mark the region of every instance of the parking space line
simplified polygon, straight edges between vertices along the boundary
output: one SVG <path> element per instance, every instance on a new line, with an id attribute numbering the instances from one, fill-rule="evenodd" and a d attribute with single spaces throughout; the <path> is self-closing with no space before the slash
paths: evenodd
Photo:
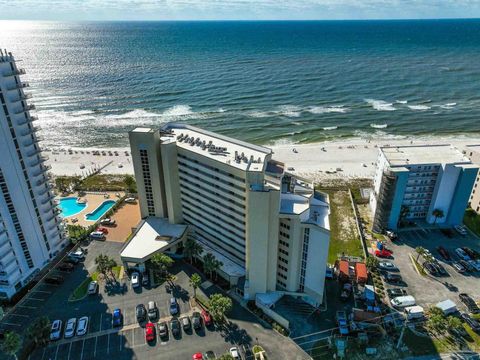
<path id="1" fill-rule="evenodd" d="M 68 355 L 67 359 L 70 359 L 70 356 L 72 344 L 74 342 L 70 342 L 69 351 L 68 350 Z"/>
<path id="2" fill-rule="evenodd" d="M 36 292 L 43 293 L 51 294 L 52 293 L 51 291 L 37 290 L 33 290 L 32 293 Z"/>
<path id="3" fill-rule="evenodd" d="M 95 337 L 95 342 L 94 353 L 94 357 L 96 357 L 96 353 L 97 345 L 98 337 L 99 336 Z"/>
<path id="4" fill-rule="evenodd" d="M 132 347 L 136 346 L 135 345 L 135 329 L 133 329 L 132 334 Z"/>
<path id="5" fill-rule="evenodd" d="M 32 309 L 36 309 L 37 307 L 30 306 L 24 305 L 17 305 L 17 307 Z"/>
<path id="6" fill-rule="evenodd" d="M 43 348 L 42 358 L 41 359 L 43 360 L 45 355 L 46 349 L 46 347 Z"/>
<path id="7" fill-rule="evenodd" d="M 55 360 L 56 360 L 58 355 L 59 346 L 58 344 L 56 349 L 55 356 Z"/>
<path id="8" fill-rule="evenodd" d="M 21 326 L 21 324 L 10 323 L 6 322 L 2 322 L 2 324 L 12 326 Z"/>
<path id="9" fill-rule="evenodd" d="M 80 360 L 84 359 L 83 358 L 83 354 L 84 350 L 85 339 L 83 339 L 82 346 L 81 355 Z"/>
<path id="10" fill-rule="evenodd" d="M 121 336 L 120 337 L 120 344 L 119 349 L 121 352 L 122 348 L 122 342 L 124 341 L 122 341 L 125 335 Z"/>
<path id="11" fill-rule="evenodd" d="M 41 301 L 45 301 L 45 299 L 41 299 L 32 297 L 30 297 L 27 299 L 25 300 L 34 300 Z"/>
<path id="12" fill-rule="evenodd" d="M 103 314 L 101 312 L 100 321 L 100 330 L 98 331 L 102 331 L 102 318 Z"/>
<path id="13" fill-rule="evenodd" d="M 5 315 L 8 316 L 15 316 L 20 317 L 29 318 L 30 316 L 19 314 L 12 313 Z"/>
<path id="14" fill-rule="evenodd" d="M 107 354 L 109 354 L 110 346 L 110 334 L 108 334 L 107 337 L 108 341 L 107 339 Z"/>

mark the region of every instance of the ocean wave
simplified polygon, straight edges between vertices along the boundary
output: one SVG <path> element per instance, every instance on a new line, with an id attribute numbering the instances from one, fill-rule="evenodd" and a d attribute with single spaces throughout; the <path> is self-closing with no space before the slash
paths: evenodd
<path id="1" fill-rule="evenodd" d="M 315 106 L 308 109 L 309 112 L 313 114 L 334 113 L 345 113 L 351 109 L 345 107 L 342 105 L 337 105 L 335 106 Z"/>
<path id="2" fill-rule="evenodd" d="M 366 102 L 374 108 L 375 110 L 380 111 L 395 111 L 396 109 L 393 105 L 393 103 L 389 103 L 383 100 L 367 99 L 365 99 L 365 103 Z"/>
<path id="3" fill-rule="evenodd" d="M 370 127 L 378 129 L 384 129 L 388 127 L 388 124 L 378 124 L 372 123 L 371 122 Z"/>
<path id="4" fill-rule="evenodd" d="M 331 126 L 329 127 L 323 127 L 324 132 L 325 131 L 329 131 L 338 129 L 338 126 Z"/>
<path id="5" fill-rule="evenodd" d="M 438 106 L 443 109 L 449 110 L 454 108 L 457 104 L 456 102 L 452 102 L 454 103 L 449 103 Z"/>
<path id="6" fill-rule="evenodd" d="M 406 104 L 409 102 L 406 100 L 396 100 L 396 103 L 401 104 Z"/>
<path id="7" fill-rule="evenodd" d="M 302 111 L 302 110 L 299 106 L 291 105 L 282 105 L 277 108 L 279 109 L 274 112 L 278 115 L 289 117 L 299 117 Z"/>
<path id="8" fill-rule="evenodd" d="M 422 111 L 431 109 L 431 107 L 426 105 L 408 105 L 408 108 L 412 109 L 410 110 L 415 110 Z"/>

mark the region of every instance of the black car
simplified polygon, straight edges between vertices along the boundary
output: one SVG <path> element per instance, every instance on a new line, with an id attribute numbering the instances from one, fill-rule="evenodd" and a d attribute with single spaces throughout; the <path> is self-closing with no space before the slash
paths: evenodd
<path id="1" fill-rule="evenodd" d="M 401 275 L 392 273 L 384 273 L 384 278 L 387 282 L 392 283 L 400 283 L 402 282 L 402 278 Z"/>
<path id="2" fill-rule="evenodd" d="M 427 262 L 424 264 L 424 268 L 428 271 L 427 272 L 432 275 L 436 275 L 437 274 L 437 270 L 434 264 Z"/>
<path id="3" fill-rule="evenodd" d="M 74 271 L 74 265 L 69 263 L 63 262 L 65 263 L 60 264 L 57 268 L 59 270 L 65 272 L 70 272 Z"/>
<path id="4" fill-rule="evenodd" d="M 173 336 L 179 336 L 181 331 L 181 326 L 179 320 L 176 318 L 172 318 L 170 322 L 170 328 L 172 332 Z"/>
<path id="5" fill-rule="evenodd" d="M 475 332 L 480 332 L 480 323 L 469 315 L 465 313 L 463 313 L 462 312 L 461 317 Z"/>
<path id="6" fill-rule="evenodd" d="M 470 258 L 475 260 L 476 259 L 479 257 L 479 253 L 472 249 L 467 247 L 462 247 L 462 249 Z"/>
<path id="7" fill-rule="evenodd" d="M 64 263 L 68 263 L 74 265 L 78 264 L 80 261 L 80 259 L 76 258 L 68 258 L 66 259 L 65 259 Z"/>
<path id="8" fill-rule="evenodd" d="M 441 229 L 442 235 L 443 233 L 446 237 L 450 238 L 453 238 L 454 234 L 454 232 L 450 229 Z"/>
<path id="9" fill-rule="evenodd" d="M 387 293 L 389 297 L 390 298 L 392 299 L 396 297 L 405 296 L 407 295 L 407 293 L 404 289 L 398 288 L 394 288 L 390 289 L 387 289 Z"/>
<path id="10" fill-rule="evenodd" d="M 141 322 L 146 320 L 147 311 L 146 310 L 145 306 L 142 304 L 138 304 L 136 307 L 136 317 L 138 322 Z"/>
<path id="11" fill-rule="evenodd" d="M 168 328 L 167 323 L 163 321 L 164 322 L 159 322 L 157 326 L 158 328 L 158 333 L 160 338 L 166 338 L 168 335 Z"/>
<path id="12" fill-rule="evenodd" d="M 198 312 L 194 312 L 192 315 L 192 320 L 193 328 L 196 329 L 200 329 L 202 326 L 202 321 L 201 314 Z"/>
<path id="13" fill-rule="evenodd" d="M 64 278 L 61 276 L 53 275 L 45 278 L 45 283 L 54 284 L 60 284 L 64 282 Z"/>
<path id="14" fill-rule="evenodd" d="M 448 275 L 447 271 L 445 269 L 442 265 L 437 262 L 436 262 L 432 264 L 435 268 L 438 275 L 444 276 Z"/>
<path id="15" fill-rule="evenodd" d="M 148 286 L 149 284 L 149 277 L 148 272 L 143 272 L 142 275 L 142 285 L 144 286 Z"/>
<path id="16" fill-rule="evenodd" d="M 459 296 L 460 300 L 465 304 L 469 312 L 476 314 L 480 312 L 480 308 L 478 307 L 476 303 L 468 294 L 464 293 L 460 293 Z"/>
<path id="17" fill-rule="evenodd" d="M 436 248 L 438 252 L 442 257 L 445 261 L 450 261 L 451 259 L 451 257 L 449 253 L 444 247 L 440 246 L 439 246 Z"/>
<path id="18" fill-rule="evenodd" d="M 458 262 L 467 270 L 465 271 L 472 272 L 475 270 L 467 261 L 463 260 L 459 260 Z"/>

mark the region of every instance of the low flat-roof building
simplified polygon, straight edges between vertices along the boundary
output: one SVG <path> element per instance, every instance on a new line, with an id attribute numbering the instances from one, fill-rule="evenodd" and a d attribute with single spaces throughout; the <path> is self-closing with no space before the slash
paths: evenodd
<path id="1" fill-rule="evenodd" d="M 211 253 L 224 264 L 218 273 L 247 298 L 252 300 L 256 294 L 277 291 L 296 292 L 314 304 L 321 304 L 323 297 L 323 289 L 329 241 L 328 197 L 313 190 L 312 184 L 285 172 L 283 164 L 272 160 L 272 149 L 237 140 L 184 124 L 168 123 L 158 130 L 138 128 L 129 133 L 132 157 L 137 185 L 142 218 L 157 217 L 171 224 L 188 225 L 187 236 L 197 241 L 204 249 L 204 253 Z M 122 258 L 128 254 L 128 243 L 122 253 Z M 138 263 L 142 262 L 143 257 L 138 256 Z"/>
<path id="2" fill-rule="evenodd" d="M 480 186 L 479 188 L 480 180 L 480 171 L 476 178 L 470 197 L 469 204 L 472 209 L 480 215 Z M 480 165 L 480 143 L 475 145 L 470 145 L 466 146 L 465 153 L 474 164 Z"/>
<path id="3" fill-rule="evenodd" d="M 417 145 L 413 146 L 380 147 L 374 180 L 374 191 L 371 192 L 370 203 L 373 214 L 373 231 L 381 232 L 387 229 L 397 229 L 401 222 L 423 222 L 445 226 L 450 226 L 462 223 L 463 217 L 478 170 L 478 166 L 473 163 L 457 149 L 449 145 Z"/>

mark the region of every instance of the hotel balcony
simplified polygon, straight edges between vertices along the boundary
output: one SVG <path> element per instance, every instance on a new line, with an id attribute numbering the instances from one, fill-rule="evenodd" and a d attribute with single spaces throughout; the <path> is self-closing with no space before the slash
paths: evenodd
<path id="1" fill-rule="evenodd" d="M 32 122 L 38 120 L 38 117 L 36 116 L 28 115 L 23 121 L 19 122 L 18 121 L 18 125 L 24 125 L 30 122 Z"/>
<path id="2" fill-rule="evenodd" d="M 26 73 L 25 69 L 19 68 L 21 69 L 18 69 L 4 73 L 3 76 L 5 77 L 21 75 L 27 74 Z"/>
<path id="3" fill-rule="evenodd" d="M 32 98 L 32 94 L 30 93 L 23 93 L 23 92 L 19 94 L 18 98 L 12 101 L 13 102 L 15 103 L 18 102 L 26 100 Z"/>
<path id="4" fill-rule="evenodd" d="M 16 90 L 26 88 L 30 86 L 28 82 L 22 82 L 15 84 L 7 88 L 8 91 Z"/>
<path id="5" fill-rule="evenodd" d="M 55 195 L 50 192 L 47 192 L 47 196 L 41 201 L 41 204 L 44 205 L 48 203 L 55 198 Z"/>
<path id="6" fill-rule="evenodd" d="M 41 154 L 41 152 L 40 148 L 37 147 L 32 150 L 28 152 L 27 152 L 26 156 L 29 158 L 34 157 L 39 155 L 37 154 Z"/>
<path id="7" fill-rule="evenodd" d="M 22 136 L 27 136 L 35 133 L 40 130 L 40 127 L 36 126 L 31 126 L 31 128 L 28 128 L 19 134 Z"/>
<path id="8" fill-rule="evenodd" d="M 23 141 L 23 145 L 27 147 L 44 140 L 44 138 L 42 136 L 38 135 L 33 135 L 33 139 L 30 139 L 24 142 Z"/>
<path id="9" fill-rule="evenodd" d="M 27 111 L 34 110 L 36 109 L 35 105 L 31 104 L 29 104 L 25 106 L 24 105 L 22 109 L 14 113 L 16 114 L 20 114 Z"/>

